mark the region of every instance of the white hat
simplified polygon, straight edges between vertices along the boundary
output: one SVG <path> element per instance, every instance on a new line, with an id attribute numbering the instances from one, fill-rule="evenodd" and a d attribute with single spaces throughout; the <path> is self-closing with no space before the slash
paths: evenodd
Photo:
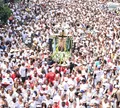
<path id="1" fill-rule="evenodd" d="M 91 100 L 90 105 L 94 105 L 94 100 Z"/>
<path id="2" fill-rule="evenodd" d="M 53 100 L 54 102 L 58 102 L 59 100 L 59 96 L 55 96 Z"/>
<path id="3" fill-rule="evenodd" d="M 119 85 L 115 85 L 115 88 L 120 88 L 120 86 Z"/>
<path id="4" fill-rule="evenodd" d="M 46 88 L 46 85 L 42 85 L 42 88 Z"/>
<path id="5" fill-rule="evenodd" d="M 5 62 L 9 62 L 10 61 L 6 58 L 5 57 Z"/>
<path id="6" fill-rule="evenodd" d="M 32 98 L 37 96 L 33 93 Z"/>
<path id="7" fill-rule="evenodd" d="M 67 76 L 66 78 L 65 76 L 64 81 L 67 82 L 68 80 Z"/>
<path id="8" fill-rule="evenodd" d="M 44 94 L 44 91 L 42 90 L 39 92 L 42 94 Z"/>
<path id="9" fill-rule="evenodd" d="M 47 91 L 46 94 L 51 95 L 51 92 L 49 91 Z"/>
<path id="10" fill-rule="evenodd" d="M 46 100 L 43 100 L 42 103 L 46 103 Z"/>
<path id="11" fill-rule="evenodd" d="M 71 85 L 70 84 L 69 88 L 73 88 L 75 86 Z"/>
<path id="12" fill-rule="evenodd" d="M 76 76 L 73 75 L 70 77 L 74 78 Z"/>
<path id="13" fill-rule="evenodd" d="M 40 83 L 43 83 L 43 80 L 41 79 L 40 78 L 38 82 Z M 40 75 L 40 74 L 39 73 L 39 75 Z"/>

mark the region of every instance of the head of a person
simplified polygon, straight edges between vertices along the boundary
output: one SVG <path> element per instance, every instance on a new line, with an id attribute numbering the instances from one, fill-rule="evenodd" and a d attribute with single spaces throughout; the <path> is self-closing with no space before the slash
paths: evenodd
<path id="1" fill-rule="evenodd" d="M 11 100 L 15 103 L 16 103 L 16 99 L 15 97 Z"/>
<path id="2" fill-rule="evenodd" d="M 52 98 L 51 97 L 50 93 L 47 93 L 46 98 L 48 99 Z"/>
<path id="3" fill-rule="evenodd" d="M 73 103 L 74 99 L 73 101 L 73 98 L 70 98 L 69 101 L 71 103 Z"/>
<path id="4" fill-rule="evenodd" d="M 48 108 L 52 108 L 52 105 L 50 104 L 49 103 Z"/>
<path id="5" fill-rule="evenodd" d="M 42 108 L 47 108 L 47 106 L 45 102 L 42 103 Z"/>
<path id="6" fill-rule="evenodd" d="M 22 66 L 25 66 L 25 63 L 22 63 Z"/>
<path id="7" fill-rule="evenodd" d="M 23 100 L 23 96 L 21 95 L 20 96 L 19 94 L 18 99 L 21 103 Z"/>
<path id="8" fill-rule="evenodd" d="M 74 90 L 74 86 L 72 85 L 70 85 L 69 90 L 72 91 Z"/>
<path id="9" fill-rule="evenodd" d="M 11 97 L 13 93 L 13 90 L 8 90 L 8 93 Z"/>
<path id="10" fill-rule="evenodd" d="M 64 106 L 65 108 L 66 103 L 64 101 L 61 103 L 63 108 Z"/>
<path id="11" fill-rule="evenodd" d="M 104 103 L 107 103 L 108 101 L 107 97 L 104 98 Z"/>
<path id="12" fill-rule="evenodd" d="M 27 92 L 28 97 L 29 96 L 31 95 L 31 91 L 29 89 Z"/>
<path id="13" fill-rule="evenodd" d="M 18 89 L 16 88 L 18 88 L 18 83 L 14 83 L 14 88 Z"/>
<path id="14" fill-rule="evenodd" d="M 100 89 L 99 86 L 96 86 L 96 90 L 98 93 Z"/>
<path id="15" fill-rule="evenodd" d="M 29 103 L 25 102 L 24 105 L 25 108 L 29 108 Z"/>
<path id="16" fill-rule="evenodd" d="M 23 86 L 24 89 L 27 89 L 27 85 L 25 83 Z"/>

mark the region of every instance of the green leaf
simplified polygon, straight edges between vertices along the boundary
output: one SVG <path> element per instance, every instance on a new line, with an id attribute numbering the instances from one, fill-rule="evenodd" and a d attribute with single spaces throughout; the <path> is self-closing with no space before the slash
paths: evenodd
<path id="1" fill-rule="evenodd" d="M 12 12 L 8 6 L 6 5 L 1 5 L 0 8 L 0 23 L 5 24 L 6 24 L 9 17 L 11 16 Z"/>

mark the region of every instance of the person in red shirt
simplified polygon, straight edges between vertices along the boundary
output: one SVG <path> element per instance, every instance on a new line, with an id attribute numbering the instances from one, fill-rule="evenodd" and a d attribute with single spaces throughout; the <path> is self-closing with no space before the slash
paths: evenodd
<path id="1" fill-rule="evenodd" d="M 11 78 L 14 80 L 16 77 L 16 75 L 14 71 L 11 75 Z"/>
<path id="2" fill-rule="evenodd" d="M 54 108 L 60 108 L 59 104 L 57 103 L 59 102 L 54 102 L 53 106 L 51 107 Z"/>
<path id="3" fill-rule="evenodd" d="M 55 72 L 50 72 L 46 74 L 46 80 L 47 78 L 48 82 L 52 82 L 53 84 L 53 80 L 54 81 L 56 76 Z"/>

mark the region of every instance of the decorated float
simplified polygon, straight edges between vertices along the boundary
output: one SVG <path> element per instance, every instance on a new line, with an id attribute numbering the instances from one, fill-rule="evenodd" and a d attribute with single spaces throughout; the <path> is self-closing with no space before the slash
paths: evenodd
<path id="1" fill-rule="evenodd" d="M 53 60 L 58 61 L 60 64 L 68 60 L 69 58 L 70 56 L 71 58 L 71 53 L 72 45 L 73 41 L 72 36 L 68 35 L 67 36 L 64 30 L 62 30 L 63 31 L 59 34 L 56 34 L 51 37 L 52 43 L 51 41 L 52 46 L 51 44 L 52 48 L 52 56 Z"/>

